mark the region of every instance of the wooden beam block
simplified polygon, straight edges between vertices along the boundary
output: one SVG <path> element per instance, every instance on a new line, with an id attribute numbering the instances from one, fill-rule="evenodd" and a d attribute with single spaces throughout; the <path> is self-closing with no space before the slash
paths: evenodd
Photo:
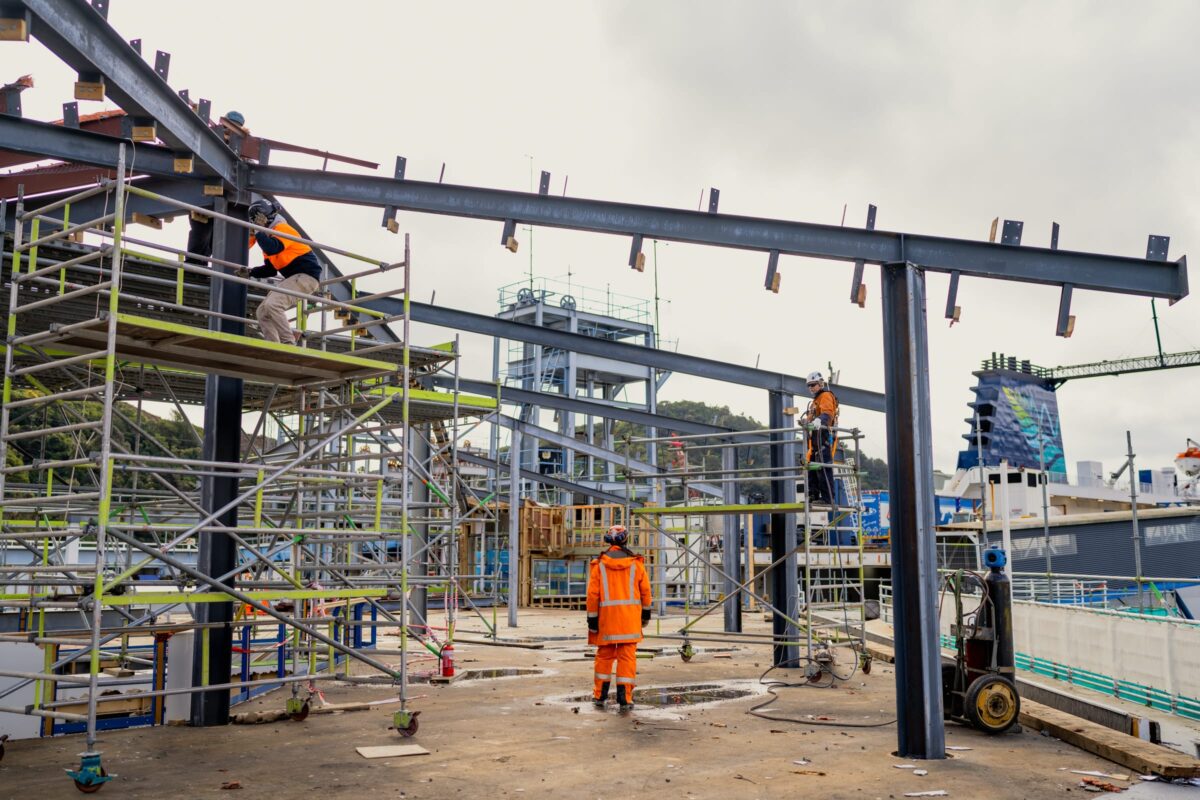
<path id="1" fill-rule="evenodd" d="M 103 82 L 81 81 L 76 81 L 74 85 L 74 97 L 78 100 L 103 101 L 105 93 L 105 86 Z"/>
<path id="2" fill-rule="evenodd" d="M 391 218 L 387 220 L 386 227 L 389 232 L 396 234 L 399 232 L 399 226 L 398 222 L 395 218 Z"/>
<path id="3" fill-rule="evenodd" d="M 518 240 L 513 236 L 509 236 L 505 244 L 506 247 L 510 252 L 515 253 L 517 252 L 519 245 Z"/>
<path id="4" fill-rule="evenodd" d="M 857 305 L 861 308 L 865 308 L 867 293 L 867 287 L 865 283 L 859 285 L 856 300 Z"/>
<path id="5" fill-rule="evenodd" d="M 636 256 L 635 261 L 633 268 L 639 272 L 644 272 L 645 266 L 645 253 L 639 252 Z"/>
<path id="6" fill-rule="evenodd" d="M 0 41 L 18 41 L 27 42 L 29 38 L 29 28 L 27 18 L 0 18 Z"/>
<path id="7" fill-rule="evenodd" d="M 161 230 L 163 226 L 162 220 L 139 212 L 133 212 L 131 218 L 133 223 L 147 226 L 156 229 Z"/>
<path id="8" fill-rule="evenodd" d="M 776 294 L 780 293 L 779 292 L 781 281 L 781 273 L 776 272 L 772 279 L 771 291 Z"/>
<path id="9" fill-rule="evenodd" d="M 212 219 L 208 216 L 203 214 L 195 211 L 191 211 L 190 214 L 190 219 L 197 222 L 207 222 Z"/>
<path id="10" fill-rule="evenodd" d="M 1042 731 L 1075 746 L 1143 774 L 1154 774 L 1166 778 L 1189 778 L 1200 777 L 1200 760 L 1046 706 L 1022 699 L 1019 723 L 1036 730 Z"/>
<path id="11" fill-rule="evenodd" d="M 156 125 L 136 125 L 131 127 L 131 138 L 136 142 L 149 142 L 153 141 L 157 138 L 156 129 Z"/>
<path id="12" fill-rule="evenodd" d="M 194 171 L 194 156 L 190 155 L 179 157 L 175 157 L 173 161 L 173 168 L 175 172 L 189 174 Z"/>
<path id="13" fill-rule="evenodd" d="M 223 196 L 224 192 L 224 185 L 220 183 L 215 184 L 205 184 L 202 191 L 204 196 Z"/>

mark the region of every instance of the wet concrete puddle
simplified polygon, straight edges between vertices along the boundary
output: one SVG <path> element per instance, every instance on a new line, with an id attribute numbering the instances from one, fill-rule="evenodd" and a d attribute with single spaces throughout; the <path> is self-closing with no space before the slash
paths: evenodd
<path id="1" fill-rule="evenodd" d="M 659 708 L 696 705 L 750 696 L 755 693 L 748 689 L 738 689 L 725 687 L 718 684 L 689 684 L 658 687 L 635 688 L 633 698 L 634 704 L 644 706 Z M 572 702 L 590 702 L 593 697 L 589 694 L 567 698 Z"/>

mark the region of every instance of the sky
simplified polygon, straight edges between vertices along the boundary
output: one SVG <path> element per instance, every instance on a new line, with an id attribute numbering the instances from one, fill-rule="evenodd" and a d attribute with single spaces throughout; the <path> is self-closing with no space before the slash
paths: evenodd
<path id="1" fill-rule="evenodd" d="M 1024 220 L 1024 243 L 1045 246 L 1057 221 L 1061 248 L 1143 257 L 1148 233 L 1171 235 L 1170 258 L 1195 251 L 1200 181 L 1200 76 L 1191 59 L 1200 6 L 1181 3 L 916 3 L 520 2 L 506 4 L 359 2 L 337 14 L 326 2 L 245 5 L 217 0 L 196 4 L 112 0 L 109 21 L 126 37 L 171 53 L 170 84 L 213 101 L 214 110 L 240 109 L 255 134 L 378 161 L 387 175 L 396 155 L 406 156 L 409 178 L 453 183 L 528 191 L 537 170 L 552 172 L 551 193 L 582 197 L 696 209 L 707 187 L 718 187 L 723 213 L 862 226 L 869 202 L 878 206 L 877 229 L 983 240 L 994 218 Z M 878 268 L 867 267 L 867 308 L 849 304 L 850 264 L 783 257 L 779 294 L 762 289 L 766 255 L 663 243 L 642 274 L 627 268 L 628 239 L 546 229 L 519 232 L 516 255 L 499 246 L 500 224 L 402 213 L 401 229 L 412 234 L 415 298 L 482 313 L 497 311 L 497 288 L 528 277 L 532 273 L 618 293 L 653 299 L 656 270 L 661 333 L 682 352 L 799 375 L 832 365 L 845 385 L 883 391 Z M 963 443 L 973 370 L 994 350 L 1050 366 L 1152 354 L 1156 346 L 1149 299 L 1076 291 L 1076 328 L 1070 340 L 1056 337 L 1057 288 L 964 278 L 959 287 L 960 322 L 951 328 L 942 317 L 947 277 L 928 276 L 934 466 L 950 470 Z M 1058 392 L 1067 464 L 1095 459 L 1116 470 L 1130 429 L 1140 467 L 1167 466 L 1189 437 L 1200 438 L 1200 369 L 1070 382 Z M 399 261 L 403 241 L 381 229 L 379 210 L 290 200 L 287 204 L 316 240 Z M 75 76 L 33 40 L 0 47 L 0 79 L 33 73 L 37 86 L 22 96 L 26 117 L 58 120 Z M 762 391 L 676 374 L 659 398 L 703 400 L 766 420 L 768 399 Z M 1157 306 L 1165 352 L 1200 349 L 1197 299 Z M 867 453 L 884 455 L 884 415 L 846 407 L 841 424 L 863 428 Z M 491 341 L 464 335 L 463 375 L 491 378 Z M 452 333 L 418 327 L 417 343 L 445 341 Z M 273 163 L 320 167 L 312 158 L 273 154 Z M 180 220 L 161 234 L 182 244 L 187 225 Z M 111 106 L 81 102 L 81 114 Z M 390 275 L 367 288 L 392 287 Z"/>

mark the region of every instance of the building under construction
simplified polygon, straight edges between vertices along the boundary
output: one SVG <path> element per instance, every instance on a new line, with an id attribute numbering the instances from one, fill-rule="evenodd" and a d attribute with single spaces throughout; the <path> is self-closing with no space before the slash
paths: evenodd
<path id="1" fill-rule="evenodd" d="M 724 214 L 713 189 L 706 210 L 692 211 L 550 195 L 548 173 L 532 193 L 408 180 L 403 156 L 386 176 L 373 162 L 252 134 L 241 119 L 170 85 L 168 53 L 145 54 L 107 22 L 107 1 L 28 0 L 0 5 L 2 48 L 46 47 L 79 74 L 58 121 L 24 118 L 19 80 L 0 93 L 4 364 L 0 443 L 0 787 L 21 798 L 100 792 L 132 797 L 200 796 L 238 789 L 266 797 L 296 788 L 346 797 L 366 789 L 414 797 L 475 796 L 503 791 L 594 796 L 594 766 L 620 757 L 620 787 L 697 796 L 910 794 L 1032 797 L 1079 785 L 1125 787 L 1140 774 L 1167 780 L 1200 778 L 1196 661 L 1200 627 L 1182 614 L 1126 614 L 1062 601 L 1061 583 L 1086 577 L 1043 574 L 1050 597 L 1008 576 L 1001 551 L 966 525 L 935 532 L 924 274 L 949 273 L 951 319 L 960 275 L 1061 286 L 1058 335 L 1070 335 L 1074 288 L 1175 299 L 1187 296 L 1186 263 L 1023 246 L 1019 222 L 990 243 L 875 230 L 873 207 L 863 230 Z M 403 232 L 400 211 L 484 220 L 516 252 L 520 227 L 556 227 L 629 240 L 628 268 L 643 271 L 648 241 L 676 241 L 762 253 L 767 291 L 779 291 L 781 255 L 848 261 L 851 302 L 865 304 L 865 265 L 881 271 L 886 391 L 831 386 L 844 407 L 833 459 L 822 463 L 803 378 L 665 348 L 647 301 L 534 278 L 501 289 L 499 309 L 462 310 L 414 299 L 433 285 L 420 242 Z M 583 627 L 591 563 L 617 524 L 644 560 L 654 594 L 631 716 L 591 705 L 592 651 Z M 768 426 L 746 432 L 660 414 L 658 394 L 672 372 L 764 391 Z M 304 292 L 246 277 L 250 240 L 269 230 L 247 219 L 249 204 L 270 198 L 294 233 L 272 234 L 311 249 L 321 268 L 316 291 Z M 393 247 L 364 254 L 353 241 L 314 241 L 287 207 L 292 198 L 379 208 Z M 1162 671 L 1132 669 L 1115 651 L 1108 672 L 1075 665 L 1071 646 L 1042 659 L 1034 631 L 1053 625 L 1165 648 Z M 891 525 L 885 537 L 866 533 L 859 414 L 886 413 Z M 286 294 L 295 343 L 264 341 L 257 314 L 268 293 Z M 463 333 L 493 337 L 492 376 L 463 374 Z M 276 151 L 323 160 L 320 170 L 272 165 Z M 819 503 L 809 489 L 828 470 L 834 485 Z M 87 114 L 85 102 L 108 98 L 120 109 Z M 416 342 L 415 323 L 446 335 Z M 378 173 L 336 172 L 339 162 Z"/>

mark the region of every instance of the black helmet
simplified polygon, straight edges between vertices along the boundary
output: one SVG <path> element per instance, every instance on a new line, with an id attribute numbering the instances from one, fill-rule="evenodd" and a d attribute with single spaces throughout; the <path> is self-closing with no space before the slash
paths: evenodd
<path id="1" fill-rule="evenodd" d="M 266 216 L 268 220 L 273 219 L 279 212 L 279 206 L 273 201 L 266 198 L 261 198 L 251 203 L 247 212 L 247 218 L 252 221 L 259 213 Z"/>

